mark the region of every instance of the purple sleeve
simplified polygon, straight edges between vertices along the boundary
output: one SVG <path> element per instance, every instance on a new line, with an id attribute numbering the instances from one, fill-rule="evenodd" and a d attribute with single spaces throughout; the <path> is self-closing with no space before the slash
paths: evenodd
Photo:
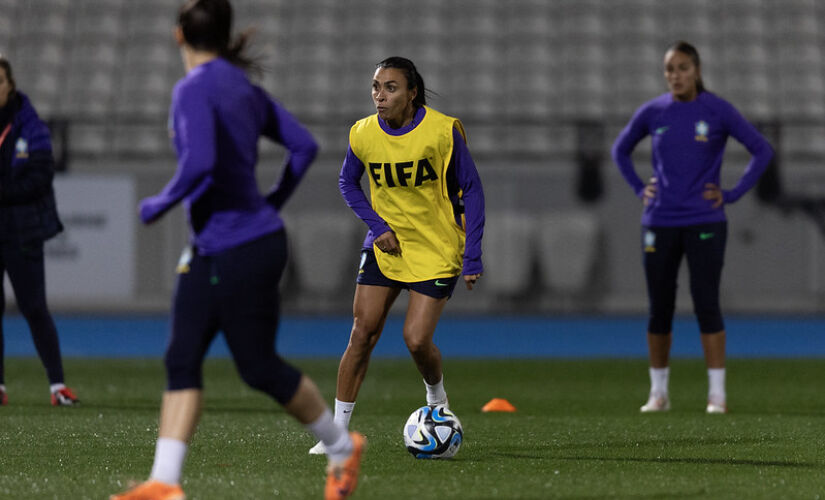
<path id="1" fill-rule="evenodd" d="M 483 272 L 481 245 L 485 220 L 485 203 L 483 189 L 480 177 L 463 137 L 458 130 L 453 129 L 453 137 L 454 147 L 453 159 L 458 181 L 462 190 L 465 213 L 465 223 L 466 235 L 463 268 L 463 275 L 479 274 Z"/>
<path id="2" fill-rule="evenodd" d="M 216 161 L 215 126 L 212 109 L 205 94 L 196 87 L 188 87 L 176 92 L 172 108 L 175 135 L 178 148 L 178 165 L 175 175 L 159 194 L 145 199 L 140 203 L 140 217 L 144 223 L 152 222 L 158 218 L 188 195 L 204 191 L 211 183 L 210 173 Z"/>
<path id="3" fill-rule="evenodd" d="M 318 145 L 309 131 L 279 103 L 267 97 L 271 111 L 268 123 L 264 131 L 265 135 L 286 148 L 288 152 L 282 171 L 281 177 L 266 196 L 267 201 L 279 210 L 294 191 L 318 153 Z"/>
<path id="4" fill-rule="evenodd" d="M 366 168 L 349 147 L 339 177 L 339 189 L 348 207 L 352 209 L 359 218 L 366 223 L 373 237 L 378 236 L 391 229 L 387 223 L 374 211 L 361 186 L 360 181 Z M 367 240 L 371 240 L 369 234 Z"/>
<path id="5" fill-rule="evenodd" d="M 634 115 L 631 120 L 618 136 L 612 148 L 612 156 L 622 175 L 638 197 L 641 197 L 645 184 L 638 175 L 635 169 L 631 156 L 634 149 L 641 140 L 648 135 L 649 131 L 645 111 L 646 107 L 641 107 Z"/>
<path id="6" fill-rule="evenodd" d="M 751 188 L 754 186 L 771 161 L 774 153 L 772 148 L 765 138 L 760 134 L 754 126 L 750 123 L 732 106 L 728 105 L 723 118 L 728 128 L 729 134 L 746 147 L 752 157 L 742 176 L 734 187 L 729 190 L 723 190 L 723 199 L 725 203 L 734 203 Z"/>

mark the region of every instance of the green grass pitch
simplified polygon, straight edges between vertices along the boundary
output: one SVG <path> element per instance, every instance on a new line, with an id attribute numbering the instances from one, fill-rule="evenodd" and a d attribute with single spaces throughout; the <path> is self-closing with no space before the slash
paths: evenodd
<path id="1" fill-rule="evenodd" d="M 645 416 L 638 413 L 647 391 L 647 364 L 641 360 L 445 360 L 446 382 L 451 404 L 465 427 L 465 443 L 454 460 L 417 461 L 404 450 L 401 429 L 408 415 L 424 401 L 424 387 L 410 359 L 372 361 L 351 425 L 368 436 L 369 445 L 355 499 L 447 498 L 462 499 L 560 498 L 577 499 L 732 498 L 821 498 L 825 489 L 825 364 L 820 360 L 732 360 L 728 367 L 729 415 L 704 415 L 706 376 L 701 360 L 674 361 L 671 378 L 672 412 Z M 151 469 L 163 375 L 161 360 L 129 360 L 69 359 L 65 364 L 68 381 L 78 392 L 83 404 L 76 408 L 50 408 L 44 374 L 37 359 L 7 359 L 6 378 L 11 404 L 0 408 L 0 499 L 102 499 L 125 488 L 129 480 L 143 480 Z M 322 498 L 325 459 L 306 454 L 315 440 L 268 398 L 243 386 L 229 360 L 208 360 L 205 367 L 206 409 L 185 466 L 183 485 L 190 499 Z M 337 360 L 301 361 L 296 363 L 317 381 L 328 401 L 333 397 Z M 514 414 L 485 414 L 479 408 L 492 397 L 506 398 L 519 409 Z"/>

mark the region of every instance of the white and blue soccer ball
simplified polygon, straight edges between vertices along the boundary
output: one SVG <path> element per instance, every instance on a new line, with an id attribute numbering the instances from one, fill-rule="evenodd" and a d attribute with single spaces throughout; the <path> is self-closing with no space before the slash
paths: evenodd
<path id="1" fill-rule="evenodd" d="M 404 442 L 407 449 L 415 458 L 424 459 L 441 459 L 453 457 L 460 449 L 463 439 L 463 428 L 457 416 L 446 405 L 431 405 L 418 408 L 410 415 L 403 429 Z"/>

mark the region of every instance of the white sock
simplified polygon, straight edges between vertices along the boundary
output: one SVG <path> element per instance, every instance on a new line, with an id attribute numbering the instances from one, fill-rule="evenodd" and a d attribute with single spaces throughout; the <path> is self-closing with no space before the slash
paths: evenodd
<path id="1" fill-rule="evenodd" d="M 661 368 L 656 368 L 650 367 L 649 372 L 651 384 L 650 394 L 659 397 L 665 397 L 668 395 L 669 373 L 669 367 Z"/>
<path id="2" fill-rule="evenodd" d="M 709 389 L 709 400 L 715 403 L 723 403 L 726 401 L 725 378 L 726 372 L 725 368 L 708 369 Z"/>
<path id="3" fill-rule="evenodd" d="M 335 399 L 335 406 L 334 421 L 340 425 L 346 430 L 349 426 L 350 421 L 354 410 L 355 402 L 345 402 Z"/>
<path id="4" fill-rule="evenodd" d="M 4 384 L 0 384 L 0 391 L 5 392 L 6 392 L 6 386 Z"/>
<path id="5" fill-rule="evenodd" d="M 184 460 L 189 446 L 184 442 L 176 439 L 168 438 L 158 438 L 156 445 L 156 449 L 153 467 L 150 475 L 150 479 L 154 479 L 169 484 L 180 484 L 180 478 Z"/>
<path id="6" fill-rule="evenodd" d="M 431 385 L 424 381 L 426 388 L 426 400 L 428 405 L 439 404 L 446 404 L 447 400 L 447 396 L 444 387 L 443 374 L 441 380 L 435 384 Z"/>
<path id="7" fill-rule="evenodd" d="M 52 394 L 66 387 L 64 383 L 58 383 L 54 384 L 50 384 L 50 391 Z"/>
<path id="8" fill-rule="evenodd" d="M 348 458 L 352 452 L 352 442 L 346 429 L 333 419 L 332 415 L 329 409 L 325 409 L 321 416 L 313 422 L 306 425 L 306 428 L 320 440 L 324 445 L 326 453 L 332 462 L 342 462 Z"/>

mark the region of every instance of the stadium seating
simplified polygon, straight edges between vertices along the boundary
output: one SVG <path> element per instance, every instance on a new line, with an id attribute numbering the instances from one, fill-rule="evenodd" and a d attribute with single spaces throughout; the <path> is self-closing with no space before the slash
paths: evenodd
<path id="1" fill-rule="evenodd" d="M 290 259 L 294 262 L 298 280 L 301 290 L 317 298 L 328 298 L 340 293 L 345 285 L 353 282 L 357 269 L 357 263 L 354 259 L 358 254 L 358 237 L 362 235 L 357 232 L 358 224 L 356 218 L 348 213 L 333 214 L 324 212 L 306 212 L 287 217 L 287 229 L 290 235 L 291 249 Z M 344 269 L 351 269 L 350 273 L 343 272 Z"/>
<path id="2" fill-rule="evenodd" d="M 572 186 L 568 199 L 558 193 L 575 183 L 573 169 L 581 145 L 575 131 L 582 120 L 604 124 L 604 137 L 592 148 L 604 152 L 605 191 L 597 203 L 634 211 L 611 198 L 612 194 L 628 195 L 606 152 L 637 106 L 667 90 L 662 74 L 664 49 L 679 38 L 695 44 L 701 53 L 706 87 L 730 101 L 751 121 L 781 125 L 776 146 L 786 160 L 781 167 L 789 185 L 818 190 L 813 174 L 825 155 L 825 2 L 818 0 L 507 0 L 300 0 L 234 0 L 237 29 L 253 26 L 252 50 L 266 70 L 255 78 L 306 124 L 320 143 L 319 170 L 333 199 L 335 176 L 347 148 L 347 131 L 352 121 L 373 112 L 369 88 L 375 63 L 394 54 L 414 59 L 433 95 L 429 96 L 431 106 L 463 120 L 471 151 L 486 182 L 490 170 L 508 171 L 499 177 L 515 185 L 530 178 L 529 201 L 515 195 L 491 205 L 485 239 L 485 262 L 491 262 L 483 282 L 493 295 L 514 297 L 540 285 L 547 292 L 577 293 L 587 290 L 598 241 L 614 229 L 581 209 Z M 73 164 L 92 169 L 115 164 L 145 183 L 145 171 L 132 167 L 149 160 L 166 168 L 170 153 L 166 119 L 173 85 L 183 74 L 180 53 L 171 35 L 179 2 L 167 0 L 0 0 L 0 53 L 12 60 L 19 88 L 29 94 L 43 117 L 69 120 L 69 151 Z M 324 200 L 301 226 L 322 229 L 295 232 L 296 277 L 309 292 L 328 296 L 341 289 L 340 273 L 351 266 L 350 259 L 313 249 L 328 230 L 342 239 L 357 238 L 352 214 Z M 640 142 L 634 155 L 642 176 L 649 164 L 650 140 Z M 277 164 L 284 153 L 281 148 L 262 142 L 261 155 L 268 164 Z M 526 214 L 551 212 L 565 215 L 528 221 Z M 317 280 L 318 273 L 337 273 L 332 281 Z M 741 158 L 741 148 L 733 144 L 727 151 Z M 557 183 L 545 194 L 540 183 Z M 739 172 L 725 168 L 726 180 Z"/>
<path id="3" fill-rule="evenodd" d="M 384 2 L 355 0 L 344 5 L 331 0 L 289 1 L 236 0 L 237 27 L 254 25 L 256 48 L 268 70 L 261 80 L 304 119 L 323 121 L 333 114 L 344 122 L 369 111 L 368 84 L 372 64 L 391 54 L 406 55 L 416 60 L 432 89 L 442 96 L 433 103 L 468 121 L 490 122 L 539 121 L 587 118 L 625 120 L 641 102 L 665 90 L 660 69 L 663 47 L 678 37 L 694 42 L 702 53 L 707 86 L 740 106 L 746 117 L 819 118 L 825 113 L 823 7 L 814 0 L 792 0 L 780 3 L 755 0 L 660 2 L 653 0 L 599 0 L 521 1 Z M 14 60 L 21 83 L 46 114 L 83 115 L 106 121 L 112 117 L 150 119 L 163 128 L 170 88 L 183 73 L 171 34 L 176 9 L 166 0 L 131 2 L 124 0 L 0 0 L 0 51 Z M 501 149 L 499 143 L 475 145 L 483 150 Z"/>
<path id="4" fill-rule="evenodd" d="M 489 214 L 486 219 L 485 230 L 486 236 L 483 242 L 483 254 L 485 262 L 484 286 L 494 293 L 504 297 L 515 296 L 526 292 L 535 281 L 531 274 L 534 268 L 537 248 L 537 232 L 535 216 L 524 212 L 498 212 Z"/>
<path id="5" fill-rule="evenodd" d="M 541 276 L 544 285 L 552 291 L 565 294 L 583 293 L 593 278 L 593 273 L 599 251 L 598 231 L 598 220 L 594 214 L 581 210 L 562 211 L 543 215 L 535 229 L 538 235 Z"/>

